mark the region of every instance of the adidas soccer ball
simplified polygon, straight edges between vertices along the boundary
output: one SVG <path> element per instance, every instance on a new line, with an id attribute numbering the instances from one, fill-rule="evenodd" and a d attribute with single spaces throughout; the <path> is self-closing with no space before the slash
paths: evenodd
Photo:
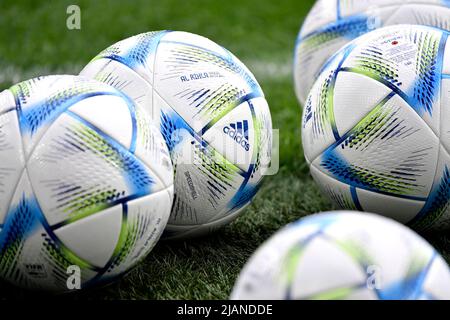
<path id="1" fill-rule="evenodd" d="M 445 261 L 428 243 L 406 227 L 391 220 L 371 214 L 346 212 L 332 212 L 307 217 L 282 229 L 258 249 L 243 269 L 231 295 L 231 299 L 242 300 L 384 300 L 450 299 L 450 271 Z"/>
<path id="2" fill-rule="evenodd" d="M 22 287 L 60 292 L 110 281 L 128 270 L 146 255 L 159 239 L 169 218 L 173 197 L 173 170 L 167 148 L 159 130 L 152 126 L 148 116 L 121 93 L 109 86 L 93 80 L 72 76 L 47 76 L 20 83 L 0 93 L 0 277 Z"/>
<path id="3" fill-rule="evenodd" d="M 450 2 L 443 0 L 360 0 L 354 1 L 318 0 L 307 17 L 298 36 L 295 52 L 294 72 L 295 88 L 300 103 L 304 105 L 311 88 L 325 62 L 342 47 L 359 36 L 380 27 L 407 23 L 432 26 L 450 30 Z"/>
<path id="4" fill-rule="evenodd" d="M 313 88 L 304 109 L 302 134 L 305 157 L 310 164 L 311 174 L 321 188 L 339 207 L 383 214 L 418 229 L 447 229 L 450 225 L 450 154 L 450 111 L 450 45 L 447 32 L 424 26 L 401 25 L 379 29 L 359 38 L 338 53 L 323 71 Z"/>
<path id="5" fill-rule="evenodd" d="M 260 87 L 251 73 L 238 59 L 225 49 L 203 37 L 185 32 L 160 31 L 141 34 L 116 43 L 101 53 L 88 64 L 81 74 L 107 83 L 121 90 L 149 112 L 157 123 L 169 147 L 175 170 L 175 200 L 165 235 L 167 239 L 202 235 L 230 222 L 247 206 L 257 191 L 270 159 L 271 145 L 271 118 L 268 106 Z"/>

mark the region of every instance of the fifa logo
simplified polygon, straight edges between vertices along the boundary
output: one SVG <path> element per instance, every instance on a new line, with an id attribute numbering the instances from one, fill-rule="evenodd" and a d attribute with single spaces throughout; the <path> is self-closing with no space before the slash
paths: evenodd
<path id="1" fill-rule="evenodd" d="M 249 151 L 250 147 L 249 140 L 248 125 L 248 121 L 246 120 L 241 121 L 243 122 L 238 122 L 230 124 L 231 125 L 223 127 L 223 132 L 233 139 L 236 142 L 243 148 L 247 151 Z"/>

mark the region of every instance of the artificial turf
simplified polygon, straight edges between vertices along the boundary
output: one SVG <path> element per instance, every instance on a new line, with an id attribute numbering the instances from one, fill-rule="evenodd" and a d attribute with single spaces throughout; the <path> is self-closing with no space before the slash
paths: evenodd
<path id="1" fill-rule="evenodd" d="M 54 73 L 77 73 L 98 52 L 117 41 L 135 34 L 148 31 L 166 29 L 187 31 L 203 35 L 226 47 L 248 65 L 262 86 L 271 109 L 274 128 L 280 129 L 280 167 L 278 175 L 266 177 L 264 185 L 252 204 L 239 219 L 214 235 L 184 242 L 160 242 L 143 263 L 119 281 L 107 287 L 66 295 L 58 298 L 68 299 L 227 299 L 240 270 L 256 248 L 276 231 L 288 223 L 315 212 L 333 209 L 331 205 L 319 192 L 310 175 L 303 156 L 300 131 L 301 109 L 294 95 L 291 68 L 295 40 L 300 26 L 314 0 L 285 0 L 271 1 L 249 0 L 232 0 L 222 1 L 208 0 L 116 1 L 110 0 L 88 1 L 63 0 L 37 1 L 14 0 L 0 2 L 0 85 L 2 90 L 14 83 L 32 77 Z M 71 4 L 78 4 L 81 9 L 81 30 L 67 30 L 66 25 L 66 7 Z M 36 294 L 14 288 L 5 283 L 0 283 L 0 299 L 30 297 Z M 428 239 L 449 259 L 450 255 L 450 236 L 440 235 L 427 235 Z"/>

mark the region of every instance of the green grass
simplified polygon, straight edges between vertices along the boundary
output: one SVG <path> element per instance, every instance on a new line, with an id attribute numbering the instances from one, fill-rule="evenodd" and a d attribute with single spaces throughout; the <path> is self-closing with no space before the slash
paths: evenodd
<path id="1" fill-rule="evenodd" d="M 280 172 L 275 176 L 266 178 L 264 186 L 244 215 L 229 226 L 211 236 L 186 242 L 160 242 L 145 261 L 120 281 L 107 287 L 60 297 L 71 299 L 227 299 L 240 270 L 255 249 L 281 227 L 307 214 L 332 209 L 330 203 L 322 197 L 309 175 L 308 169 L 303 157 L 300 133 L 301 111 L 293 92 L 292 76 L 289 72 L 296 35 L 303 19 L 314 1 L 285 0 L 273 1 L 247 0 L 210 1 L 204 0 L 178 1 L 174 0 L 155 1 L 143 0 L 126 2 L 109 0 L 97 1 L 15 1 L 3 1 L 0 5 L 0 88 L 8 88 L 13 82 L 36 76 L 51 73 L 76 73 L 97 53 L 114 42 L 140 32 L 163 29 L 184 30 L 204 35 L 229 49 L 253 70 L 265 92 L 272 112 L 274 128 L 280 128 Z M 82 31 L 70 31 L 65 28 L 67 4 L 79 4 L 82 10 Z M 0 298 L 21 298 L 36 294 L 17 289 L 0 282 Z M 427 237 L 450 259 L 450 236 Z"/>

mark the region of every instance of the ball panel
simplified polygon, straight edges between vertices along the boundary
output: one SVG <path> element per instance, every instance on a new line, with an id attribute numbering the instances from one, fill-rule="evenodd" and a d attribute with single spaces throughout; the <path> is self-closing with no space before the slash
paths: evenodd
<path id="1" fill-rule="evenodd" d="M 362 209 L 355 192 L 357 190 L 353 187 L 353 191 L 350 185 L 342 182 L 327 174 L 322 171 L 321 168 L 318 168 L 314 165 L 310 165 L 310 172 L 314 180 L 317 184 L 323 194 L 328 196 L 329 199 L 339 208 L 350 210 L 362 210 Z"/>
<path id="2" fill-rule="evenodd" d="M 317 78 L 320 76 L 321 67 L 326 67 L 326 63 L 330 57 L 328 52 L 337 52 L 345 45 L 345 41 L 337 37 L 335 40 L 331 40 L 325 43 L 322 40 L 308 39 L 298 43 L 296 49 L 296 56 L 294 68 L 295 92 L 301 104 L 305 107 L 309 95 Z M 313 51 L 316 47 L 320 47 L 322 45 L 327 47 L 327 51 Z"/>
<path id="3" fill-rule="evenodd" d="M 54 230 L 56 236 L 61 240 L 64 245 L 76 255 L 96 267 L 100 268 L 104 267 L 111 257 L 116 247 L 121 229 L 123 210 L 121 204 L 97 213 L 96 214 Z"/>
<path id="4" fill-rule="evenodd" d="M 351 53 L 342 66 L 343 70 L 364 74 L 384 83 L 398 94 L 424 119 L 438 136 L 439 132 L 440 75 L 434 70 L 440 69 L 444 56 L 443 52 L 446 36 L 439 30 L 426 27 L 417 28 L 413 26 L 397 26 L 381 29 L 356 40 L 357 46 Z"/>
<path id="5" fill-rule="evenodd" d="M 433 229 L 444 230 L 450 228 L 450 172 L 449 168 L 450 160 L 450 156 L 446 149 L 441 146 L 436 171 L 434 178 L 433 186 L 427 199 L 425 205 L 411 224 L 414 228 L 424 230 L 432 228 Z"/>
<path id="6" fill-rule="evenodd" d="M 440 124 L 440 141 L 442 145 L 446 150 L 450 151 L 450 77 L 447 79 L 443 78 L 441 82 L 441 94 L 440 117 L 441 115 Z M 450 43 L 450 41 L 447 42 Z M 450 46 L 449 49 L 450 51 Z"/>
<path id="7" fill-rule="evenodd" d="M 21 174 L 15 189 L 12 190 L 13 196 L 9 205 L 7 213 L 4 220 L 2 230 L 0 234 L 0 275 L 4 278 L 25 285 L 28 281 L 28 272 L 24 266 L 20 264 L 20 260 L 25 256 L 24 247 L 28 237 L 36 232 L 37 230 L 42 231 L 38 218 L 33 211 L 38 206 L 25 168 Z M 32 251 L 36 257 L 36 252 L 40 251 L 39 243 L 37 249 Z"/>
<path id="8" fill-rule="evenodd" d="M 376 213 L 406 224 L 412 222 L 422 210 L 425 204 L 425 201 L 421 201 L 386 195 L 362 189 L 356 188 L 356 196 L 361 207 L 364 211 Z M 389 205 L 385 204 L 389 203 Z"/>
<path id="9" fill-rule="evenodd" d="M 149 82 L 142 78 L 139 74 L 120 62 L 103 58 L 99 58 L 86 66 L 80 74 L 84 76 L 96 79 L 117 88 L 127 95 L 132 101 L 142 108 L 135 109 L 136 131 L 136 137 L 135 152 L 136 156 L 149 166 L 155 169 L 154 172 L 159 178 L 165 188 L 170 186 L 173 181 L 173 169 L 170 157 L 167 153 L 165 145 L 161 144 L 163 140 L 159 131 L 154 128 L 147 125 L 150 122 L 159 123 L 160 109 L 161 99 L 155 95 L 155 102 L 153 102 L 153 89 Z M 150 108 L 148 106 L 155 106 Z M 147 112 L 140 111 L 144 110 Z"/>
<path id="10" fill-rule="evenodd" d="M 315 159 L 329 146 L 336 141 L 337 136 L 333 108 L 333 95 L 335 74 L 340 62 L 344 57 L 341 55 L 333 60 L 320 76 L 312 89 L 305 106 L 303 110 L 302 125 L 302 143 L 305 156 L 308 162 L 311 162 Z"/>
<path id="11" fill-rule="evenodd" d="M 112 86 L 126 94 L 135 104 L 139 105 L 151 115 L 154 120 L 156 115 L 151 107 L 153 103 L 153 89 L 151 83 L 144 78 L 134 70 L 129 68 L 128 66 L 118 61 L 112 60 L 109 58 L 98 58 L 88 64 L 80 73 L 80 75 L 103 82 Z"/>
<path id="12" fill-rule="evenodd" d="M 256 250 L 242 270 L 233 289 L 230 299 L 235 300 L 278 300 L 285 299 L 287 290 L 285 281 L 280 281 L 282 278 L 281 272 L 283 267 L 280 263 L 291 249 L 307 239 L 315 236 L 320 230 L 320 225 L 312 223 L 299 230 L 294 223 L 285 227 L 283 232 L 277 232 L 272 237 Z"/>
<path id="13" fill-rule="evenodd" d="M 28 162 L 29 174 L 36 191 L 36 195 L 42 205 L 50 225 L 65 223 L 80 219 L 120 203 L 149 194 L 163 188 L 162 184 L 149 168 L 131 153 L 109 137 L 96 129 L 82 119 L 65 114 L 57 119 L 43 137 Z"/>
<path id="14" fill-rule="evenodd" d="M 9 90 L 5 90 L 1 92 L 0 93 L 0 114 L 4 114 L 9 112 L 16 108 L 16 103 L 15 98 L 11 91 Z"/>
<path id="15" fill-rule="evenodd" d="M 69 110 L 90 123 L 115 140 L 121 144 L 124 148 L 129 149 L 135 141 L 132 141 L 135 134 L 135 127 L 134 106 L 128 106 L 126 102 L 122 97 L 116 96 L 97 96 L 86 99 L 84 99 L 70 107 Z M 129 109 L 132 108 L 133 112 L 133 119 Z"/>
<path id="16" fill-rule="evenodd" d="M 161 42 L 166 43 L 193 45 L 204 50 L 206 50 L 221 56 L 225 56 L 230 55 L 228 51 L 219 45 L 205 37 L 195 34 L 187 32 L 179 31 L 173 31 L 164 35 L 164 36 Z"/>
<path id="17" fill-rule="evenodd" d="M 435 299 L 450 300 L 450 292 L 447 286 L 440 284 L 445 284 L 450 283 L 450 273 L 446 272 L 448 270 L 448 266 L 444 259 L 440 256 L 436 255 L 429 269 L 423 282 L 422 290 L 429 299 Z"/>
<path id="18" fill-rule="evenodd" d="M 57 291 L 67 291 L 66 281 L 68 277 L 67 268 L 72 265 L 77 265 L 81 270 L 82 281 L 87 281 L 93 277 L 95 273 L 89 264 L 75 255 L 63 245 L 55 235 L 49 226 L 39 203 L 35 195 L 27 173 L 26 168 L 16 188 L 4 226 L 0 234 L 0 274 L 3 278 L 21 287 Z"/>
<path id="19" fill-rule="evenodd" d="M 99 54 L 94 60 L 101 59 L 108 59 L 117 61 L 125 65 L 131 69 L 134 70 L 149 83 L 153 84 L 155 69 L 155 55 L 161 40 L 166 34 L 171 33 L 168 31 L 156 31 L 154 32 L 150 32 L 139 34 L 121 41 L 109 47 Z"/>
<path id="20" fill-rule="evenodd" d="M 376 107 L 351 130 L 336 143 L 330 147 L 319 157 L 312 164 L 339 180 L 359 188 L 390 195 L 395 195 L 418 200 L 425 200 L 431 188 L 436 166 L 439 149 L 439 140 L 431 130 L 403 99 L 395 95 L 391 95 Z"/>
<path id="21" fill-rule="evenodd" d="M 254 113 L 254 126 L 256 130 L 255 140 L 256 150 L 254 150 L 255 158 L 253 172 L 250 181 L 255 183 L 258 179 L 262 179 L 271 165 L 273 140 L 272 133 L 272 121 L 269 106 L 265 98 L 260 97 L 260 98 L 253 99 L 249 102 Z"/>
<path id="22" fill-rule="evenodd" d="M 19 121 L 26 157 L 27 159 L 36 145 L 54 120 L 69 109 L 73 104 L 89 97 L 100 95 L 120 95 L 117 91 L 111 87 L 91 80 L 79 77 L 65 76 L 49 76 L 51 77 L 38 78 L 22 82 L 10 88 L 11 92 L 14 94 L 18 109 Z"/>
<path id="23" fill-rule="evenodd" d="M 160 191 L 128 202 L 124 208 L 124 213 L 122 223 L 122 227 L 117 245 L 111 258 L 104 270 L 102 277 L 102 281 L 109 278 L 114 278 L 124 273 L 131 267 L 146 257 L 148 253 L 152 250 L 158 241 L 167 223 L 170 214 L 173 195 L 173 187 L 168 188 Z"/>
<path id="24" fill-rule="evenodd" d="M 6 214 L 9 208 L 9 205 L 15 189 L 11 187 L 16 185 L 25 166 L 25 162 L 18 120 L 14 99 L 10 91 L 6 90 L 0 94 L 0 165 L 0 225 L 2 225 Z"/>
<path id="25" fill-rule="evenodd" d="M 338 134 L 344 134 L 354 127 L 366 115 L 376 106 L 384 100 L 392 91 L 388 87 L 373 79 L 362 75 L 350 72 L 339 72 L 336 78 L 336 82 L 334 90 L 333 111 L 335 116 L 336 126 Z M 364 90 L 359 90 L 356 88 L 364 88 Z"/>
<path id="26" fill-rule="evenodd" d="M 299 243 L 298 246 L 291 249 L 284 258 L 284 264 L 293 270 L 285 270 L 287 276 L 291 273 L 293 278 L 288 285 L 291 289 L 289 292 L 289 298 L 297 300 L 315 300 L 320 298 L 323 294 L 330 294 L 333 292 L 344 298 L 352 288 L 357 288 L 366 283 L 366 270 L 359 262 L 349 255 L 338 246 L 332 238 L 324 237 L 317 237 L 306 243 Z M 298 257 L 294 257 L 297 252 Z M 340 277 L 335 277 L 337 273 Z M 321 253 L 319 256 L 317 252 Z"/>
<path id="27" fill-rule="evenodd" d="M 311 165 L 311 175 L 317 183 L 320 189 L 338 208 L 350 210 L 357 210 L 377 213 L 394 219 L 403 223 L 407 223 L 413 221 L 423 208 L 426 201 L 419 201 L 384 195 L 379 193 L 353 187 L 345 183 L 343 183 L 324 173 L 319 169 Z M 388 201 L 390 206 L 385 206 Z"/>
<path id="28" fill-rule="evenodd" d="M 444 54 L 444 59 L 442 69 L 442 73 L 444 76 L 446 75 L 450 76 L 450 55 L 448 54 Z M 450 52 L 450 41 L 447 41 L 446 44 L 444 52 L 446 52 L 444 53 Z M 442 79 L 443 82 L 446 82 L 447 79 L 443 78 L 445 79 Z"/>
<path id="29" fill-rule="evenodd" d="M 161 183 L 163 188 L 168 188 L 173 186 L 174 181 L 174 172 L 169 152 L 166 143 L 165 143 L 160 131 L 153 125 L 149 126 L 149 123 L 154 123 L 149 117 L 149 115 L 142 109 L 136 109 L 136 126 L 137 124 L 136 133 L 136 145 L 135 156 L 139 159 L 151 169 L 153 173 Z"/>

